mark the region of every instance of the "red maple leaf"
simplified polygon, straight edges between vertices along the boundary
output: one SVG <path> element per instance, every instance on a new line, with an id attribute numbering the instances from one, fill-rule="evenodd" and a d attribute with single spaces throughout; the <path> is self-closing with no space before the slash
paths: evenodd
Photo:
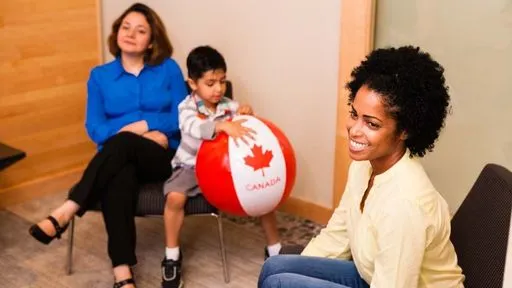
<path id="1" fill-rule="evenodd" d="M 245 164 L 248 166 L 252 167 L 255 171 L 261 169 L 263 177 L 264 176 L 265 176 L 263 168 L 268 167 L 270 167 L 270 163 L 273 157 L 273 154 L 271 150 L 266 150 L 264 154 L 261 147 L 263 146 L 254 145 L 251 149 L 253 156 L 248 156 L 244 157 Z"/>

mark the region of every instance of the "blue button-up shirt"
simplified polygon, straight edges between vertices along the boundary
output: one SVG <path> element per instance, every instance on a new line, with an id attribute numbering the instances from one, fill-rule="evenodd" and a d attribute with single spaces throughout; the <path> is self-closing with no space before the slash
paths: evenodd
<path id="1" fill-rule="evenodd" d="M 183 75 L 177 63 L 171 59 L 167 59 L 157 66 L 145 65 L 138 76 L 126 72 L 122 66 L 120 57 L 111 62 L 96 67 L 91 71 L 87 86 L 88 90 L 86 121 L 86 128 L 90 137 L 100 148 L 103 143 L 127 124 L 142 120 L 147 122 L 149 130 L 157 130 L 167 135 L 170 148 L 176 149 L 179 145 L 180 135 L 178 121 L 178 105 L 187 95 Z"/>

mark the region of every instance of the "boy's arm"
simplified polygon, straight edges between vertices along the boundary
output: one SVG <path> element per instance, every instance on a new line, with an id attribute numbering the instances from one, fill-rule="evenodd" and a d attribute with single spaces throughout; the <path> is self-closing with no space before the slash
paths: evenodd
<path id="1" fill-rule="evenodd" d="M 207 119 L 203 119 L 199 117 L 197 109 L 193 103 L 188 99 L 179 106 L 179 127 L 182 134 L 186 134 L 198 139 L 210 140 L 215 138 L 216 126 L 215 122 Z"/>
<path id="2" fill-rule="evenodd" d="M 253 107 L 247 104 L 240 104 L 236 101 L 234 100 L 230 100 L 229 105 L 229 109 L 233 115 L 253 115 L 254 113 L 252 108 Z"/>

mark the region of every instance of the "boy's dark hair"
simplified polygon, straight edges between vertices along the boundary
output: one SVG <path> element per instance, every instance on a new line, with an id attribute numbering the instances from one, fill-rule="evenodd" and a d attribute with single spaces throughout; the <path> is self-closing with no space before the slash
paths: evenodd
<path id="1" fill-rule="evenodd" d="M 200 46 L 193 49 L 189 54 L 187 58 L 187 63 L 188 77 L 193 80 L 196 81 L 202 77 L 205 73 L 211 70 L 222 70 L 227 73 L 227 68 L 226 63 L 223 56 L 215 49 L 209 46 Z"/>
<path id="2" fill-rule="evenodd" d="M 144 15 L 150 27 L 151 35 L 150 43 L 152 44 L 152 48 L 147 50 L 144 57 L 145 63 L 152 65 L 157 65 L 163 62 L 167 58 L 171 57 L 173 50 L 173 48 L 169 39 L 163 22 L 156 12 L 143 3 L 135 3 L 122 13 L 114 22 L 112 26 L 112 31 L 108 38 L 108 45 L 110 53 L 115 57 L 119 57 L 121 54 L 121 50 L 117 43 L 117 36 L 123 20 L 129 13 L 134 12 L 140 13 Z"/>
<path id="3" fill-rule="evenodd" d="M 350 92 L 348 102 L 352 104 L 358 90 L 364 85 L 381 95 L 387 111 L 397 122 L 397 133 L 405 131 L 407 135 L 405 146 L 410 150 L 411 156 L 423 157 L 427 151 L 432 151 L 444 123 L 449 107 L 450 97 L 448 93 L 448 88 L 445 83 L 444 68 L 427 53 L 420 50 L 420 48 L 409 46 L 405 47 L 378 49 L 370 53 L 362 63 L 351 72 L 352 80 L 346 84 Z"/>

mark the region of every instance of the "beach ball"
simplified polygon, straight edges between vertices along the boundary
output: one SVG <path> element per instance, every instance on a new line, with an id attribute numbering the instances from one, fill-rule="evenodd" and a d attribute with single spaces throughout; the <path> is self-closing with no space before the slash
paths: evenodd
<path id="1" fill-rule="evenodd" d="M 219 133 L 215 139 L 203 141 L 198 152 L 196 166 L 196 174 L 199 186 L 206 200 L 221 211 L 231 214 L 242 216 L 261 216 L 274 210 L 287 199 L 294 185 L 296 173 L 296 161 L 293 149 L 285 134 L 275 125 L 269 121 L 259 117 L 243 115 L 233 117 L 232 121 L 247 119 L 242 125 L 250 128 L 256 131 L 255 140 L 249 139 L 247 145 L 238 139 L 238 144 L 224 133 Z"/>

